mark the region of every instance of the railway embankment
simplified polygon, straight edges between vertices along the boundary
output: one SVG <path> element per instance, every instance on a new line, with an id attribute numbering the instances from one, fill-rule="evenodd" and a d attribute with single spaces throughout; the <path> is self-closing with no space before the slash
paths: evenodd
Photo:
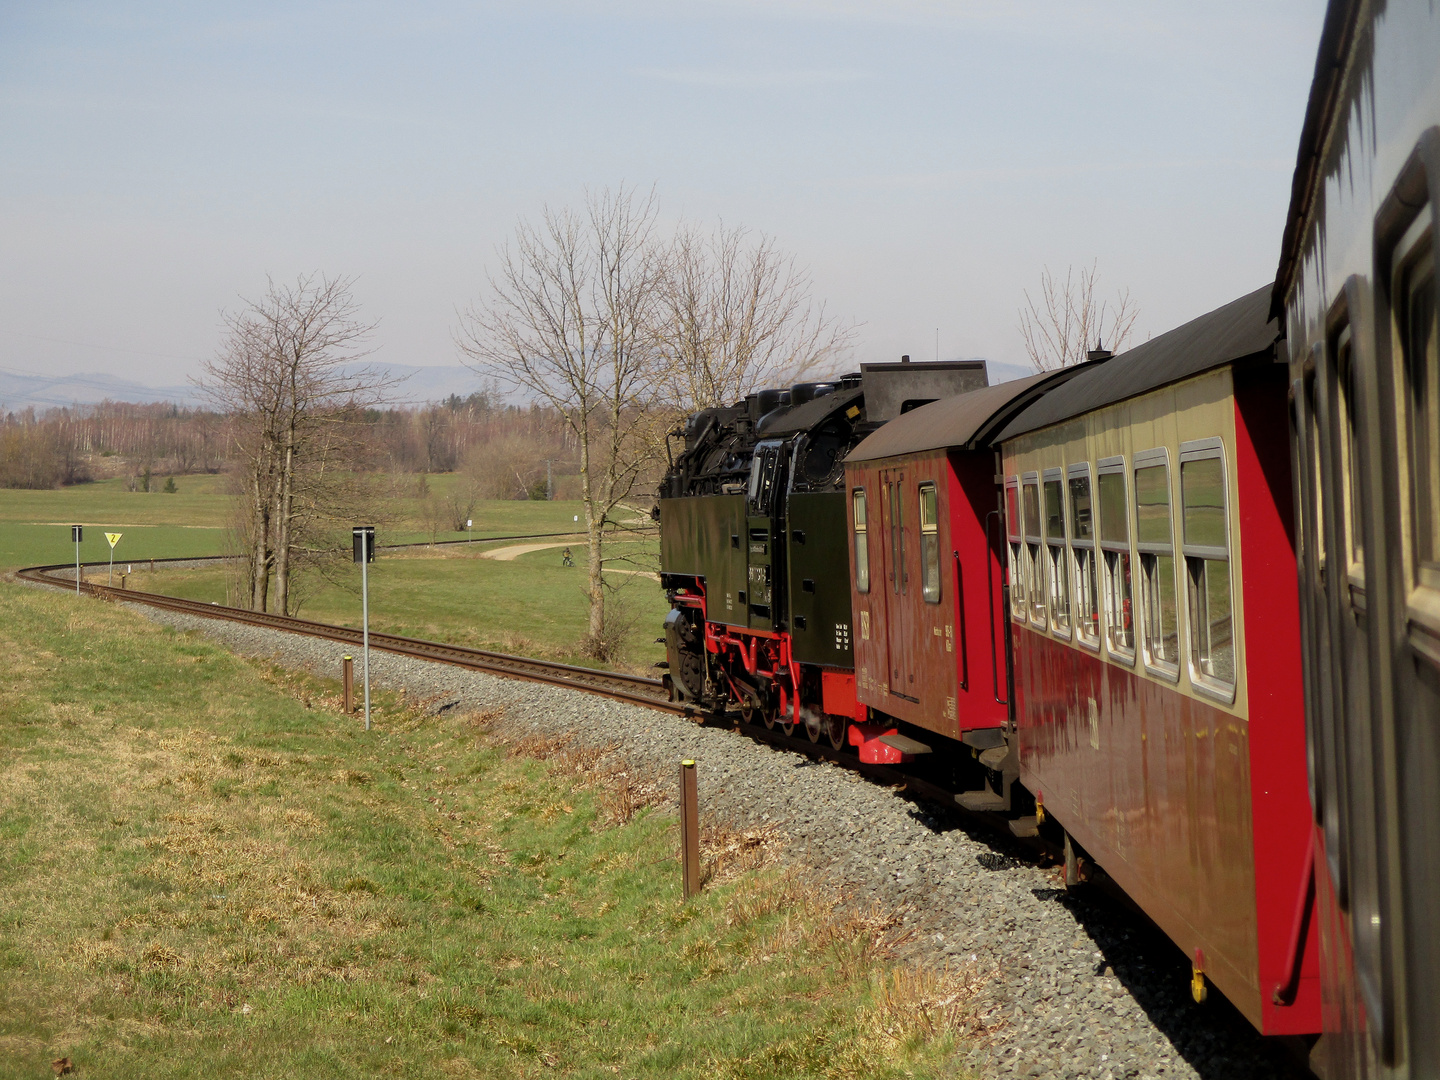
<path id="1" fill-rule="evenodd" d="M 851 916 L 827 903 L 827 891 L 774 865 L 768 833 L 707 832 L 721 880 L 689 904 L 682 902 L 672 851 L 675 823 L 640 785 L 607 787 L 603 754 L 556 755 L 556 740 L 533 736 L 524 745 L 491 735 L 504 706 L 471 708 L 382 688 L 372 732 L 340 712 L 335 683 L 272 664 L 246 660 L 198 635 L 176 635 L 127 609 L 56 590 L 0 589 L 0 888 L 0 1077 L 49 1075 L 51 1061 L 81 1077 L 280 1076 L 953 1076 L 950 1029 L 963 1010 L 936 1001 L 939 979 L 890 978 L 883 947 L 898 929 L 889 918 Z M 249 641 L 263 656 L 295 639 Z"/>
<path id="2" fill-rule="evenodd" d="M 493 731 L 516 746 L 587 749 L 590 767 L 662 795 L 672 789 L 676 761 L 691 757 L 699 761 L 702 821 L 775 846 L 775 855 L 858 911 L 884 912 L 895 925 L 890 940 L 916 970 L 928 972 L 949 990 L 958 1023 L 976 1036 L 964 1052 L 964 1063 L 982 1076 L 1138 1078 L 1271 1078 L 1298 1075 L 1278 1045 L 1261 1040 L 1239 1014 L 1215 996 L 1202 1007 L 1189 1001 L 1189 964 L 1160 933 L 1108 897 L 1064 890 L 1060 874 L 959 815 L 914 800 L 902 789 L 877 785 L 844 768 L 768 748 L 727 729 L 698 726 L 687 719 L 566 689 L 516 682 L 403 656 L 371 654 L 376 684 L 427 702 L 435 712 L 498 710 Z M 343 646 L 266 629 L 153 610 L 145 614 L 178 628 L 198 631 L 242 653 L 334 677 Z"/>

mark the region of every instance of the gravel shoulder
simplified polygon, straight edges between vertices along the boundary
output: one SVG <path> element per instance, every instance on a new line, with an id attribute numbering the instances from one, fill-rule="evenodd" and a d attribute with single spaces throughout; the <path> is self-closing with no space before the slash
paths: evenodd
<path id="1" fill-rule="evenodd" d="M 734 828 L 776 827 L 787 857 L 858 905 L 899 910 L 910 932 L 906 961 L 987 973 L 976 1005 L 989 1021 L 990 1033 L 970 1050 L 968 1063 L 983 1077 L 1205 1078 L 1209 1080 L 1309 1076 L 1290 1065 L 1280 1046 L 1258 1037 L 1248 1023 L 1216 993 L 1203 1007 L 1189 1001 L 1189 964 L 1174 946 L 1144 920 L 1102 895 L 1065 892 L 1056 869 L 1038 866 L 1029 855 L 956 813 L 935 809 L 838 766 L 771 749 L 725 729 L 700 727 L 681 718 L 575 691 L 504 679 L 443 664 L 374 651 L 371 655 L 372 683 L 449 708 L 505 710 L 499 725 L 505 737 L 572 734 L 578 743 L 615 747 L 630 769 L 673 787 L 679 759 L 698 761 L 702 817 L 711 815 Z M 346 646 L 322 640 L 135 605 L 135 611 L 178 630 L 196 631 L 240 653 L 336 678 Z"/>

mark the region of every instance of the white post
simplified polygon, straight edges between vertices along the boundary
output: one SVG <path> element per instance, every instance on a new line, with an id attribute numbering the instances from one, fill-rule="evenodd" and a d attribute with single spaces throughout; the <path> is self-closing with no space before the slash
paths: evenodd
<path id="1" fill-rule="evenodd" d="M 80 550 L 80 541 L 77 532 L 76 547 L 76 592 L 78 597 L 81 592 L 81 573 Z"/>
<path id="2" fill-rule="evenodd" d="M 108 585 L 113 588 L 114 547 L 115 546 L 111 545 L 110 554 L 110 561 Z"/>
<path id="3" fill-rule="evenodd" d="M 362 563 L 362 626 L 365 727 L 367 731 L 371 729 L 370 700 L 370 683 L 368 661 L 368 560 L 369 552 L 367 547 Z M 366 536 L 361 542 L 368 545 L 370 539 Z"/>

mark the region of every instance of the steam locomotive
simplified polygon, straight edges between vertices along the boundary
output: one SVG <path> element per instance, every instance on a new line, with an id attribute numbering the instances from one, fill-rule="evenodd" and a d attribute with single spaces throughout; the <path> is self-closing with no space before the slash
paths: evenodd
<path id="1" fill-rule="evenodd" d="M 858 376 L 764 393 L 692 417 L 659 501 L 668 671 L 676 697 L 851 748 L 865 761 L 920 761 L 965 782 L 958 804 L 1003 817 L 1017 834 L 1047 833 L 1065 848 L 1067 884 L 1100 865 L 1191 958 L 1195 999 L 1217 988 L 1264 1034 L 1302 1036 L 1323 1076 L 1406 1080 L 1440 1073 L 1440 608 L 1440 211 L 1440 11 L 1418 0 L 1331 0 L 1325 21 L 1275 282 L 1137 347 L 1060 372 L 987 387 L 982 371 L 922 373 L 929 365 L 867 365 Z"/>

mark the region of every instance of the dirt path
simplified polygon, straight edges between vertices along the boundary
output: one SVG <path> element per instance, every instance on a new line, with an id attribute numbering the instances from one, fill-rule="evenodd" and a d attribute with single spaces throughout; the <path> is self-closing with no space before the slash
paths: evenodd
<path id="1" fill-rule="evenodd" d="M 481 558 L 492 559 L 498 561 L 513 561 L 521 555 L 540 550 L 573 546 L 574 542 L 549 542 L 545 543 L 518 544 L 489 550 L 480 553 Z"/>

